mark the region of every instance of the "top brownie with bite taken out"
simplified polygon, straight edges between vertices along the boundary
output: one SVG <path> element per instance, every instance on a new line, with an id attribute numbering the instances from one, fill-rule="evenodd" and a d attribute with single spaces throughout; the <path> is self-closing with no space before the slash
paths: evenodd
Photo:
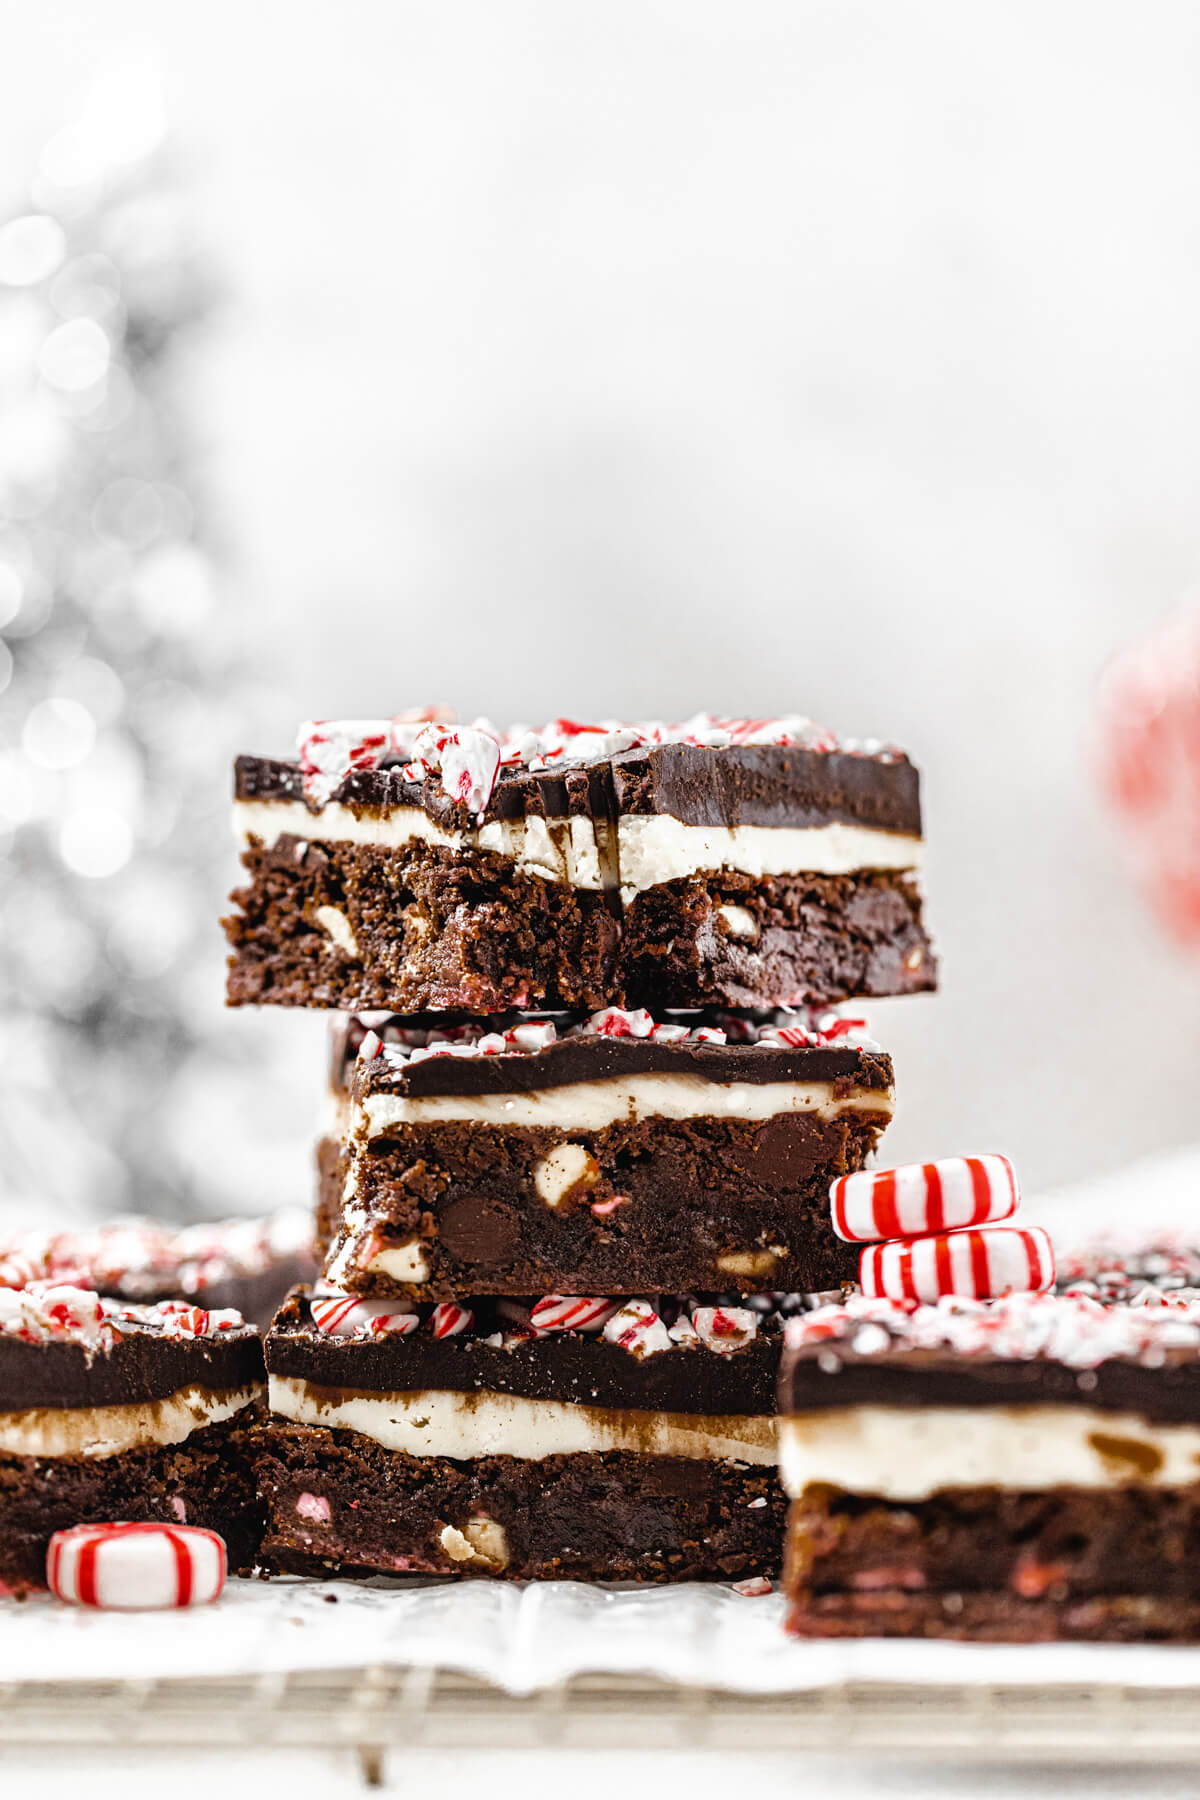
<path id="1" fill-rule="evenodd" d="M 231 945 L 228 1001 L 404 1012 L 590 1009 L 614 1003 L 656 1009 L 809 1005 L 927 990 L 936 984 L 936 964 L 923 924 L 918 875 L 922 846 L 918 775 L 904 753 L 878 743 L 842 743 L 805 719 L 732 720 L 703 715 L 679 725 L 580 725 L 561 719 L 538 731 L 458 725 L 425 714 L 380 721 L 323 722 L 302 727 L 296 760 L 239 757 L 235 774 L 236 819 L 248 878 L 225 925 Z"/>

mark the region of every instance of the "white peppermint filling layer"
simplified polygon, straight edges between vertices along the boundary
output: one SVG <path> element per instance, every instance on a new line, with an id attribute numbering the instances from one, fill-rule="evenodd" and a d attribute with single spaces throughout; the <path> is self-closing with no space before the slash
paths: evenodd
<path id="1" fill-rule="evenodd" d="M 685 824 L 665 814 L 621 816 L 617 823 L 619 880 L 625 900 L 654 886 L 708 869 L 731 869 L 756 878 L 797 873 L 840 875 L 866 869 L 918 870 L 923 850 L 921 838 L 838 822 L 805 828 L 752 826 L 722 827 Z"/>
<path id="2" fill-rule="evenodd" d="M 814 1482 L 890 1501 L 921 1501 L 945 1489 L 993 1486 L 1012 1491 L 1044 1491 L 1060 1486 L 1100 1489 L 1139 1485 L 1174 1487 L 1200 1481 L 1200 1425 L 1150 1423 L 1137 1414 L 1115 1413 L 1094 1408 L 1031 1405 L 1022 1407 L 851 1407 L 783 1417 L 779 1422 L 780 1471 L 785 1492 L 796 1499 Z"/>
<path id="3" fill-rule="evenodd" d="M 390 1450 L 417 1456 L 468 1460 L 501 1454 L 523 1460 L 540 1460 L 551 1455 L 618 1452 L 736 1462 L 772 1466 L 777 1458 L 773 1415 L 711 1416 L 601 1408 L 480 1391 L 461 1393 L 445 1390 L 372 1394 L 318 1387 L 299 1379 L 270 1376 L 269 1397 L 272 1413 L 298 1423 L 353 1430 Z"/>
<path id="4" fill-rule="evenodd" d="M 236 801 L 234 809 L 235 832 L 244 842 L 255 836 L 270 848 L 285 834 L 310 842 L 337 842 L 396 850 L 416 841 L 455 850 L 475 848 L 512 857 L 524 872 L 578 888 L 598 889 L 605 885 L 602 849 L 592 820 L 583 816 L 550 821 L 535 815 L 522 820 L 499 821 L 466 831 L 445 830 L 418 807 L 397 807 L 384 814 L 359 814 L 338 802 L 330 802 L 314 815 L 301 801 Z"/>
<path id="5" fill-rule="evenodd" d="M 832 1082 L 715 1083 L 696 1076 L 648 1074 L 577 1083 L 526 1093 L 408 1096 L 388 1094 L 369 1095 L 357 1110 L 369 1139 L 400 1125 L 452 1121 L 584 1131 L 651 1118 L 680 1121 L 702 1118 L 733 1118 L 753 1122 L 791 1113 L 811 1113 L 826 1121 L 849 1111 L 871 1111 L 891 1116 L 894 1101 L 889 1089 L 856 1089 L 835 1096 Z"/>
<path id="6" fill-rule="evenodd" d="M 191 1385 L 159 1400 L 88 1408 L 46 1409 L 0 1413 L 0 1453 L 44 1457 L 83 1456 L 101 1460 L 146 1445 L 168 1446 L 181 1443 L 198 1430 L 227 1420 L 255 1402 L 262 1389 L 216 1390 Z"/>
<path id="7" fill-rule="evenodd" d="M 303 841 L 344 843 L 396 849 L 417 841 L 451 849 L 477 848 L 510 856 L 525 872 L 582 889 L 620 886 L 624 900 L 661 883 L 709 869 L 728 869 L 755 877 L 795 874 L 842 875 L 865 869 L 919 870 L 923 848 L 919 837 L 838 822 L 813 827 L 691 826 L 664 814 L 622 816 L 618 818 L 614 860 L 604 827 L 585 817 L 549 820 L 534 815 L 522 820 L 499 821 L 466 831 L 446 831 L 418 807 L 397 807 L 383 814 L 360 814 L 334 801 L 315 814 L 299 801 L 236 801 L 234 829 L 243 842 L 255 837 L 271 848 L 285 834 Z"/>

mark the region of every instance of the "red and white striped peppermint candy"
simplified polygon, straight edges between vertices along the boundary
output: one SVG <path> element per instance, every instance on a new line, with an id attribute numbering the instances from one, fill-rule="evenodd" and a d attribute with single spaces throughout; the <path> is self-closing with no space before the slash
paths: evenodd
<path id="1" fill-rule="evenodd" d="M 388 1310 L 380 1300 L 345 1294 L 312 1296 L 310 1303 L 310 1316 L 317 1329 L 330 1335 L 351 1337 L 357 1335 L 408 1335 L 417 1329 L 419 1318 L 417 1313 L 403 1307 Z"/>
<path id="2" fill-rule="evenodd" d="M 470 1329 L 474 1322 L 474 1315 L 471 1310 L 460 1306 L 455 1303 L 440 1303 L 434 1307 L 430 1320 L 430 1328 L 434 1338 L 443 1338 L 460 1334 Z"/>
<path id="3" fill-rule="evenodd" d="M 298 749 L 305 791 L 309 798 L 323 806 L 343 780 L 352 772 L 374 769 L 389 749 L 391 738 L 390 722 L 386 720 L 324 720 L 304 722 L 298 730 Z"/>
<path id="4" fill-rule="evenodd" d="M 709 1350 L 728 1355 L 756 1338 L 758 1327 L 758 1316 L 748 1309 L 728 1307 L 697 1307 L 692 1314 L 692 1323 L 699 1339 Z"/>
<path id="5" fill-rule="evenodd" d="M 591 1014 L 587 1027 L 589 1033 L 614 1037 L 628 1037 L 643 1038 L 650 1037 L 654 1030 L 654 1021 L 645 1009 L 628 1010 L 613 1006 Z"/>
<path id="6" fill-rule="evenodd" d="M 114 1522 L 79 1526 L 53 1534 L 47 1552 L 47 1586 L 60 1600 L 87 1607 L 117 1610 L 140 1610 L 178 1608 L 215 1601 L 223 1589 L 226 1571 L 226 1545 L 216 1533 L 201 1528 L 154 1523 Z"/>
<path id="7" fill-rule="evenodd" d="M 511 1028 L 504 1033 L 504 1042 L 510 1047 L 526 1052 L 537 1052 L 556 1042 L 557 1030 L 553 1021 L 538 1021 L 525 1023 Z"/>
<path id="8" fill-rule="evenodd" d="M 414 742 L 414 752 L 427 769 L 439 772 L 444 791 L 477 815 L 483 812 L 492 796 L 500 765 L 500 744 L 493 732 L 477 726 L 453 726 L 430 723 L 419 733 Z"/>
<path id="9" fill-rule="evenodd" d="M 648 1301 L 631 1299 L 618 1308 L 603 1326 L 604 1340 L 617 1344 L 639 1359 L 672 1348 L 672 1342 L 662 1318 Z"/>
<path id="10" fill-rule="evenodd" d="M 1019 1292 L 1041 1292 L 1053 1286 L 1055 1271 L 1052 1247 L 1046 1232 L 1039 1227 L 1018 1228 L 999 1227 L 945 1233 L 868 1245 L 860 1257 L 860 1284 L 865 1297 L 933 1303 L 947 1294 L 985 1300 Z"/>
<path id="11" fill-rule="evenodd" d="M 908 1237 L 993 1223 L 1014 1215 L 1020 1198 L 1015 1170 L 1008 1158 L 997 1153 L 971 1157 L 955 1157 L 889 1169 L 858 1171 L 836 1179 L 830 1190 L 833 1230 L 846 1241 L 863 1242 Z"/>
<path id="12" fill-rule="evenodd" d="M 535 1329 L 542 1331 L 565 1331 L 570 1330 L 599 1332 L 619 1308 L 616 1302 L 602 1297 L 574 1297 L 550 1295 L 537 1300 L 531 1310 L 531 1322 Z"/>
<path id="13" fill-rule="evenodd" d="M 1122 833 L 1132 871 L 1167 931 L 1185 948 L 1200 948 L 1200 600 L 1194 596 L 1118 657 L 1102 678 L 1097 696 L 1100 770 L 1106 794 Z"/>

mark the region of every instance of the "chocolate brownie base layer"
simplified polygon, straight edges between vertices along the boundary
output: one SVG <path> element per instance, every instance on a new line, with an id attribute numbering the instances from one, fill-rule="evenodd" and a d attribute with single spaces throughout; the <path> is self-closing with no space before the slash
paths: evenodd
<path id="1" fill-rule="evenodd" d="M 18 1593 L 45 1585 L 45 1555 L 52 1533 L 78 1524 L 114 1521 L 184 1523 L 213 1530 L 225 1541 L 230 1571 L 248 1573 L 256 1563 L 264 1513 L 255 1489 L 247 1413 L 232 1421 L 201 1428 L 177 1445 L 146 1444 L 110 1457 L 83 1456 L 33 1457 L 0 1453 L 0 1589 Z"/>
<path id="2" fill-rule="evenodd" d="M 532 1579 L 661 1582 L 735 1579 L 778 1572 L 785 1506 L 774 1469 L 627 1453 L 560 1455 L 529 1462 L 503 1455 L 462 1462 L 395 1453 L 352 1431 L 273 1423 L 258 1434 L 257 1478 L 268 1510 L 262 1561 L 272 1571 L 308 1574 L 406 1572 Z"/>
<path id="3" fill-rule="evenodd" d="M 1200 1484 L 1177 1488 L 1059 1488 L 1040 1493 L 990 1488 L 947 1490 L 924 1501 L 901 1504 L 815 1488 L 793 1503 L 788 1522 L 785 1579 L 790 1631 L 808 1637 L 903 1636 L 1026 1642 L 1063 1640 L 1200 1641 Z"/>
<path id="4" fill-rule="evenodd" d="M 618 924 L 607 895 L 525 875 L 504 855 L 411 843 L 397 850 L 343 843 L 307 843 L 285 834 L 269 849 L 254 841 L 242 856 L 250 884 L 231 896 L 238 911 L 223 922 L 232 947 L 227 990 L 229 1004 L 271 1004 L 410 1012 L 448 1010 L 485 1014 L 513 1008 L 595 1008 L 619 997 L 617 969 Z"/>
<path id="5" fill-rule="evenodd" d="M 922 899 L 912 876 L 904 871 L 874 870 L 834 876 L 794 874 L 757 879 L 734 870 L 720 870 L 668 882 L 637 894 L 623 915 L 619 977 L 624 993 L 651 1010 L 719 1005 L 742 1008 L 836 1003 L 849 998 L 906 995 L 936 988 L 937 964 L 922 921 Z"/>
<path id="6" fill-rule="evenodd" d="M 650 888 L 634 897 L 622 916 L 613 891 L 577 888 L 521 871 L 510 857 L 473 848 L 454 850 L 413 841 L 395 849 L 337 841 L 316 843 L 283 833 L 270 848 L 253 838 L 243 856 L 249 883 L 232 896 L 235 911 L 224 923 L 232 949 L 227 988 L 228 1002 L 408 1012 L 455 1010 L 478 1015 L 518 1008 L 594 1009 L 612 1003 L 683 1009 L 710 1004 L 760 1008 L 919 992 L 936 986 L 936 963 L 922 924 L 920 895 L 909 871 L 876 869 L 835 876 L 797 874 L 756 879 L 735 871 L 708 871 Z"/>
<path id="7" fill-rule="evenodd" d="M 653 1118 L 570 1135 L 569 1149 L 583 1172 L 580 1182 L 549 1204 L 539 1191 L 564 1143 L 563 1133 L 551 1129 L 462 1124 L 404 1126 L 370 1142 L 354 1161 L 355 1218 L 365 1217 L 372 1231 L 360 1261 L 337 1263 L 337 1280 L 351 1289 L 439 1300 L 481 1290 L 501 1294 L 720 1291 L 814 1291 L 830 1289 L 857 1276 L 858 1248 L 837 1238 L 830 1223 L 828 1193 L 833 1178 L 863 1166 L 889 1119 L 887 1111 L 849 1110 L 827 1120 L 813 1113 L 781 1114 L 763 1123 L 715 1118 L 675 1121 Z M 319 1152 L 321 1247 L 339 1252 L 348 1159 L 327 1143 Z M 418 1283 L 395 1279 L 370 1267 L 382 1251 L 417 1244 L 428 1277 Z"/>

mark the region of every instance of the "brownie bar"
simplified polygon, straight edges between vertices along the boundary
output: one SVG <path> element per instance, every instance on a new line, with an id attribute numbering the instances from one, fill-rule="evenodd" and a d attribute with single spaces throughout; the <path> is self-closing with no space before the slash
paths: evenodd
<path id="1" fill-rule="evenodd" d="M 832 1232 L 827 1195 L 832 1178 L 863 1165 L 891 1116 L 891 1060 L 851 1022 L 758 1024 L 725 1016 L 655 1027 L 649 1016 L 613 1011 L 580 1025 L 526 1022 L 504 1031 L 478 1023 L 436 1032 L 389 1020 L 365 1037 L 361 1025 L 336 1034 L 342 1053 L 335 1082 L 342 1142 L 321 1146 L 319 1223 L 329 1281 L 348 1289 L 445 1300 L 481 1288 L 500 1294 L 568 1292 L 827 1289 L 854 1278 L 858 1254 Z"/>
<path id="2" fill-rule="evenodd" d="M 262 1520 L 246 1433 L 264 1394 L 261 1340 L 234 1312 L 207 1312 L 178 1303 L 148 1307 L 124 1306 L 78 1288 L 42 1283 L 24 1289 L 0 1288 L 0 1587 L 17 1593 L 43 1584 L 46 1548 L 53 1532 L 73 1525 L 114 1520 L 182 1522 L 214 1529 L 225 1540 L 231 1569 L 248 1571 L 255 1559 Z"/>
<path id="3" fill-rule="evenodd" d="M 799 721 L 699 721 L 678 727 L 552 728 L 522 737 L 461 728 L 476 763 L 456 788 L 438 749 L 420 751 L 420 727 L 394 723 L 310 727 L 296 763 L 241 756 L 235 766 L 235 798 L 249 884 L 232 897 L 229 1002 L 485 1014 L 513 1008 L 591 1009 L 607 1004 L 777 1006 L 927 990 L 937 982 L 915 878 L 922 845 L 918 777 L 903 754 L 878 746 L 844 747 Z"/>
<path id="4" fill-rule="evenodd" d="M 1057 1638 L 1196 1641 L 1200 1628 L 1200 1293 L 1139 1283 L 1137 1303 L 1072 1291 L 928 1308 L 854 1297 L 792 1320 L 780 1380 L 780 1471 L 791 1502 L 785 1575 L 790 1630 L 812 1636 L 896 1635 L 1048 1641 Z"/>
<path id="5" fill-rule="evenodd" d="M 231 1309 L 266 1325 L 293 1286 L 312 1278 L 316 1270 L 313 1214 L 302 1208 L 287 1208 L 264 1218 L 232 1219 L 178 1227 L 136 1216 L 71 1231 L 25 1231 L 0 1239 L 0 1286 L 23 1286 L 35 1280 L 88 1288 L 106 1297 L 145 1304 L 176 1298 L 215 1311 Z"/>
<path id="6" fill-rule="evenodd" d="M 775 1572 L 780 1559 L 783 1501 L 775 1469 L 773 1398 L 784 1312 L 802 1303 L 796 1298 L 741 1307 L 698 1298 L 583 1302 L 585 1328 L 542 1329 L 537 1306 L 500 1298 L 380 1315 L 375 1303 L 300 1292 L 287 1301 L 266 1340 L 271 1416 L 259 1434 L 258 1477 L 268 1514 L 263 1554 L 269 1567 L 296 1572 L 453 1572 L 514 1578 L 660 1581 L 734 1578 Z"/>
<path id="7" fill-rule="evenodd" d="M 786 1503 L 773 1470 L 675 1457 L 621 1453 L 548 1456 L 534 1463 L 499 1454 L 468 1462 L 391 1452 L 353 1431 L 275 1424 L 264 1434 L 257 1472 L 268 1511 L 262 1558 L 269 1570 L 312 1575 L 412 1572 L 534 1580 L 639 1581 L 732 1580 L 778 1572 Z"/>
<path id="8" fill-rule="evenodd" d="M 1050 1492 L 1014 1492 L 987 1486 L 944 1491 L 925 1501 L 895 1504 L 842 1493 L 811 1491 L 793 1503 L 788 1522 L 785 1585 L 790 1599 L 789 1628 L 801 1636 L 905 1636 L 1029 1642 L 1065 1640 L 1200 1641 L 1200 1483 L 1172 1489 L 1062 1487 Z"/>

